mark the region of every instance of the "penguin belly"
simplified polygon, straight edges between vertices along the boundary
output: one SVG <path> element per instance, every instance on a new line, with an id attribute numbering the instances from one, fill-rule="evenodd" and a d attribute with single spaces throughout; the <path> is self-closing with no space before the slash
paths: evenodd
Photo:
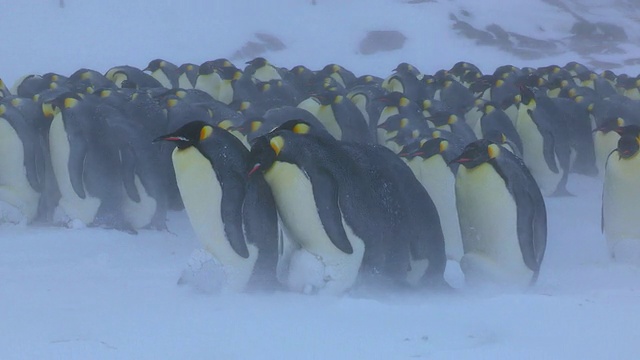
<path id="1" fill-rule="evenodd" d="M 216 100 L 220 101 L 220 88 L 222 85 L 222 80 L 217 72 L 212 74 L 202 75 L 198 76 L 194 88 L 205 92 L 212 96 Z"/>
<path id="2" fill-rule="evenodd" d="M 92 196 L 87 193 L 84 199 L 80 198 L 73 189 L 70 178 L 69 171 L 70 146 L 61 113 L 57 113 L 51 123 L 49 135 L 50 153 L 53 171 L 60 191 L 61 197 L 59 201 L 59 207 L 70 220 L 79 220 L 86 225 L 92 223 L 97 213 L 101 203 L 100 199 Z"/>
<path id="3" fill-rule="evenodd" d="M 517 224 L 517 210 L 515 201 L 509 192 L 504 181 L 490 164 L 485 163 L 471 169 L 460 166 L 456 179 L 456 204 L 458 211 L 464 251 L 460 264 L 468 284 L 473 285 L 492 283 L 497 285 L 516 286 L 526 287 L 530 282 L 534 273 L 524 262 L 518 239 Z"/>
<path id="4" fill-rule="evenodd" d="M 356 106 L 358 109 L 363 115 L 368 125 L 370 125 L 370 119 L 369 114 L 366 107 L 368 99 L 364 95 L 360 94 L 356 94 L 352 96 L 351 95 L 350 99 Z"/>
<path id="5" fill-rule="evenodd" d="M 282 80 L 282 78 L 278 72 L 275 67 L 267 65 L 268 66 L 263 66 L 257 69 L 252 76 L 252 78 L 260 82 L 268 82 L 272 80 Z"/>
<path id="6" fill-rule="evenodd" d="M 602 223 L 605 236 L 612 256 L 617 258 L 624 254 L 615 251 L 620 242 L 634 240 L 638 244 L 636 248 L 640 248 L 640 226 L 638 226 L 638 214 L 640 210 L 640 157 L 637 153 L 634 157 L 627 159 L 620 159 L 617 152 L 612 154 L 606 165 L 603 188 Z"/>
<path id="7" fill-rule="evenodd" d="M 193 89 L 194 87 L 193 85 L 186 74 L 181 74 L 178 79 L 178 84 L 179 88 L 184 89 Z"/>
<path id="8" fill-rule="evenodd" d="M 325 231 L 318 212 L 313 193 L 312 184 L 308 177 L 297 165 L 276 161 L 273 165 L 265 174 L 265 179 L 271 188 L 282 224 L 288 236 L 300 245 L 302 249 L 315 256 L 316 261 L 322 264 L 324 269 L 322 277 L 324 283 L 316 287 L 319 294 L 341 294 L 351 288 L 356 281 L 364 253 L 364 242 L 354 234 L 343 218 L 342 223 L 353 250 L 353 254 L 347 254 L 338 249 L 332 242 Z M 300 267 L 289 266 L 289 277 L 295 276 Z M 318 279 L 309 279 L 309 284 L 316 285 Z M 317 268 L 317 264 L 313 264 L 309 267 Z M 305 289 L 298 288 L 293 290 L 301 291 Z"/>
<path id="9" fill-rule="evenodd" d="M 140 202 L 136 202 L 128 196 L 123 185 L 123 190 L 124 198 L 122 204 L 122 208 L 123 214 L 128 223 L 135 229 L 142 228 L 150 224 L 156 212 L 157 206 L 157 201 L 148 194 L 137 174 L 134 176 L 134 183 L 140 196 Z"/>
<path id="10" fill-rule="evenodd" d="M 26 169 L 24 165 L 24 146 L 16 131 L 6 119 L 0 117 L 0 202 L 4 202 L 13 207 L 17 208 L 27 222 L 31 221 L 36 217 L 40 194 L 31 187 L 26 176 Z M 16 219 L 12 216 L 4 220 L 12 220 L 9 222 L 21 222 L 22 219 Z M 0 213 L 0 224 L 4 221 Z"/>
<path id="11" fill-rule="evenodd" d="M 594 132 L 594 141 L 596 161 L 596 165 L 598 170 L 599 178 L 604 180 L 605 172 L 605 167 L 608 157 L 611 152 L 617 148 L 620 135 L 614 131 L 606 133 L 599 131 Z"/>
<path id="12" fill-rule="evenodd" d="M 325 127 L 328 132 L 335 138 L 339 140 L 342 139 L 342 130 L 339 125 L 335 117 L 331 107 L 332 106 L 322 105 L 312 98 L 308 98 L 300 103 L 297 107 L 308 111 L 316 117 Z"/>
<path id="13" fill-rule="evenodd" d="M 191 224 L 197 237 L 203 245 L 204 249 L 208 251 L 221 266 L 226 276 L 226 289 L 238 292 L 244 290 L 251 277 L 258 254 L 258 248 L 253 244 L 246 244 L 249 251 L 249 257 L 245 259 L 235 252 L 226 237 L 221 215 L 222 188 L 208 159 L 201 154 L 194 146 L 181 150 L 177 148 L 173 151 L 172 158 L 176 175 L 177 184 Z"/>
<path id="14" fill-rule="evenodd" d="M 168 89 L 174 88 L 173 87 L 171 83 L 171 82 L 165 73 L 162 69 L 157 69 L 150 74 L 152 77 L 159 81 L 162 86 Z"/>
<path id="15" fill-rule="evenodd" d="M 521 137 L 523 148 L 522 158 L 527 167 L 539 186 L 542 194 L 549 197 L 556 189 L 558 184 L 562 178 L 562 171 L 554 151 L 554 157 L 559 170 L 556 174 L 550 169 L 545 160 L 543 150 L 543 137 L 536 125 L 528 114 L 524 114 L 520 113 L 516 125 L 516 130 Z"/>
<path id="16" fill-rule="evenodd" d="M 458 214 L 456 207 L 455 184 L 455 177 L 440 154 L 426 159 L 418 157 L 413 158 L 408 164 L 416 177 L 427 191 L 435 205 L 438 211 L 445 240 L 445 251 L 448 259 L 459 262 L 464 254 Z"/>

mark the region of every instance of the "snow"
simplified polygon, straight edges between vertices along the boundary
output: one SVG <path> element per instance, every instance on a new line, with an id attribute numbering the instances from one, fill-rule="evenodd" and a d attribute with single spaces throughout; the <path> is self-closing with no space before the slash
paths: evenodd
<path id="1" fill-rule="evenodd" d="M 96 228 L 73 229 L 5 224 L 0 227 L 0 359 L 354 359 L 435 359 L 594 358 L 637 359 L 640 315 L 640 266 L 610 260 L 600 226 L 601 180 L 571 174 L 568 187 L 574 197 L 546 198 L 549 222 L 548 248 L 537 285 L 523 292 L 500 289 L 472 289 L 465 286 L 458 268 L 448 267 L 447 278 L 457 290 L 450 293 L 391 291 L 383 289 L 357 289 L 343 297 L 313 296 L 292 293 L 212 294 L 204 288 L 177 285 L 194 250 L 200 248 L 184 212 L 169 213 L 168 232 L 143 230 L 137 235 Z M 451 28 L 450 14 L 466 10 L 473 16 L 464 19 L 480 29 L 493 22 L 513 31 L 544 39 L 566 40 L 575 17 L 541 0 L 502 2 L 500 7 L 472 0 L 438 1 L 415 4 L 391 0 L 318 0 L 315 6 L 304 0 L 213 2 L 203 0 L 181 1 L 159 0 L 151 2 L 67 0 L 62 10 L 54 0 L 38 3 L 0 0 L 3 13 L 0 30 L 3 35 L 0 76 L 8 85 L 27 73 L 57 72 L 68 75 L 82 66 L 102 71 L 122 63 L 142 67 L 158 56 L 178 64 L 230 57 L 259 31 L 275 35 L 285 43 L 288 49 L 261 54 L 275 64 L 289 68 L 302 63 L 315 70 L 333 61 L 359 74 L 387 75 L 402 60 L 413 64 L 427 74 L 467 59 L 489 73 L 498 65 L 540 66 L 571 61 L 612 61 L 623 65 L 614 71 L 638 74 L 640 67 L 623 61 L 640 55 L 638 7 L 629 8 L 619 1 L 566 1 L 589 21 L 609 21 L 623 26 L 631 40 L 621 45 L 627 54 L 594 54 L 582 56 L 570 51 L 534 60 L 523 60 L 510 53 L 460 37 Z M 399 30 L 409 38 L 402 50 L 365 56 L 357 53 L 358 43 L 369 30 Z M 233 59 L 239 67 L 248 59 Z"/>

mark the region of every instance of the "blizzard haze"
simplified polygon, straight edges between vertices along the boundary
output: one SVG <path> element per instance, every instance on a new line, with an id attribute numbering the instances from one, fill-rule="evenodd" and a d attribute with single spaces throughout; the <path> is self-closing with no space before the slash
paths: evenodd
<path id="1" fill-rule="evenodd" d="M 176 284 L 190 256 L 199 245 L 184 212 L 170 212 L 167 224 L 171 232 L 142 230 L 136 235 L 96 228 L 70 229 L 40 226 L 0 225 L 0 359 L 461 359 L 638 359 L 640 328 L 640 267 L 610 260 L 600 226 L 601 180 L 570 174 L 568 189 L 575 197 L 545 198 L 548 214 L 548 246 L 537 285 L 524 292 L 467 288 L 457 265 L 450 262 L 445 276 L 457 290 L 449 295 L 424 291 L 398 293 L 377 289 L 357 289 L 342 297 L 308 296 L 284 292 L 268 294 L 209 294 Z M 318 0 L 315 6 L 308 0 L 240 1 L 129 1 L 65 0 L 63 9 L 56 0 L 34 2 L 2 0 L 0 77 L 9 87 L 23 75 L 53 72 L 68 75 L 83 67 L 105 72 L 111 67 L 124 64 L 143 68 L 156 57 L 181 65 L 226 57 L 241 69 L 252 57 L 263 56 L 275 65 L 289 68 L 301 64 L 315 70 L 335 62 L 359 75 L 369 74 L 385 77 L 401 62 L 408 62 L 427 74 L 452 67 L 458 61 L 470 61 L 487 73 L 504 64 L 536 67 L 578 61 L 598 72 L 607 69 L 635 76 L 640 72 L 640 6 L 636 1 L 561 0 L 500 1 L 491 6 L 476 0 L 401 1 L 397 0 Z M 534 48 L 513 40 L 512 46 L 491 42 L 487 45 L 456 30 L 452 16 L 481 30 L 494 23 L 507 31 L 541 40 Z M 580 40 L 570 31 L 577 20 L 615 24 L 624 29 L 628 38 L 614 41 Z M 365 55 L 359 48 L 368 31 L 395 30 L 407 37 L 402 48 Z M 280 40 L 285 49 L 269 49 L 255 34 L 267 34 Z M 262 44 L 264 52 L 252 53 L 261 46 L 246 47 L 248 42 Z"/>

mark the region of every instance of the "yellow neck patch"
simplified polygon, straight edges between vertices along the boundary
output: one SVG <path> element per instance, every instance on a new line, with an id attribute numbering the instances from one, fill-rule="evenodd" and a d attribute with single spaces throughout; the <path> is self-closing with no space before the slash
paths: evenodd
<path id="1" fill-rule="evenodd" d="M 201 129 L 199 138 L 200 138 L 201 141 L 206 139 L 212 135 L 213 129 L 211 126 L 207 125 Z"/>
<path id="2" fill-rule="evenodd" d="M 449 145 L 448 141 L 444 140 L 442 140 L 439 145 L 439 149 L 440 153 L 441 153 L 447 150 Z"/>
<path id="3" fill-rule="evenodd" d="M 310 126 L 306 125 L 308 124 L 298 123 L 300 124 L 296 124 L 293 128 L 293 132 L 297 134 L 308 134 L 310 130 Z"/>
<path id="4" fill-rule="evenodd" d="M 175 106 L 176 104 L 177 106 L 178 100 L 176 99 L 168 99 L 167 102 L 167 107 L 169 107 L 170 108 Z"/>
<path id="5" fill-rule="evenodd" d="M 1 106 L 0 104 L 0 116 L 1 116 L 5 113 L 6 109 L 6 107 L 3 103 Z"/>
<path id="6" fill-rule="evenodd" d="M 79 101 L 77 99 L 73 98 L 66 98 L 64 101 L 64 107 L 67 109 L 72 108 L 77 105 Z"/>
<path id="7" fill-rule="evenodd" d="M 232 121 L 227 119 L 228 120 L 224 120 L 219 123 L 218 122 L 218 127 L 223 129 L 227 130 L 233 125 Z"/>
<path id="8" fill-rule="evenodd" d="M 490 159 L 494 159 L 499 156 L 500 152 L 500 146 L 496 144 L 490 144 L 487 149 L 488 153 Z"/>
<path id="9" fill-rule="evenodd" d="M 250 128 L 251 132 L 257 132 L 255 131 L 259 130 L 263 123 L 260 121 L 252 121 L 250 125 Z"/>
<path id="10" fill-rule="evenodd" d="M 279 155 L 280 152 L 284 146 L 284 139 L 280 136 L 276 136 L 270 140 L 270 145 L 271 147 L 274 151 L 277 157 L 278 154 Z"/>

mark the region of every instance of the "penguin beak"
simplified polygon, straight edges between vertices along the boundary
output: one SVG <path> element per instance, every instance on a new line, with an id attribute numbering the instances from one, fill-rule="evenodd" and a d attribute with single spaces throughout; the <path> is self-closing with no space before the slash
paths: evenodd
<path id="1" fill-rule="evenodd" d="M 254 173 L 260 169 L 261 165 L 261 163 L 256 163 L 249 172 L 248 175 L 249 176 L 250 176 Z"/>
<path id="2" fill-rule="evenodd" d="M 175 142 L 180 141 L 187 141 L 189 140 L 185 138 L 180 136 L 166 135 L 164 135 L 157 138 L 152 141 L 154 143 L 162 141 L 171 141 Z"/>
<path id="3" fill-rule="evenodd" d="M 454 163 L 458 163 L 460 164 L 468 162 L 472 161 L 471 160 L 471 159 L 466 157 L 460 156 L 455 158 L 446 164 L 449 166 L 450 166 Z"/>

